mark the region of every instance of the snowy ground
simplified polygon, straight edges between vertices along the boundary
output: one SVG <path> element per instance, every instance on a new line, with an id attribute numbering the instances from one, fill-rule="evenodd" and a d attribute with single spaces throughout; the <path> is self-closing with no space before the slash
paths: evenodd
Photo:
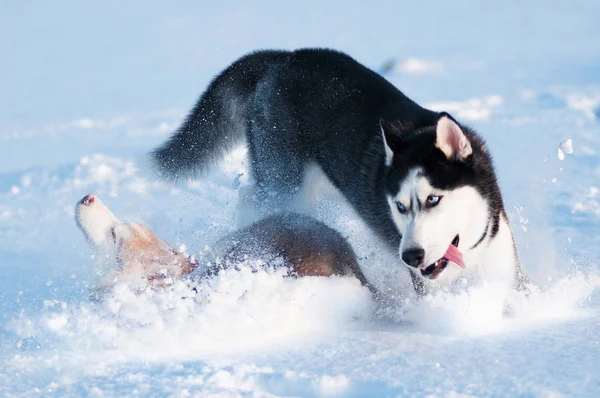
<path id="1" fill-rule="evenodd" d="M 597 396 L 600 392 L 600 123 L 600 3 L 593 1 L 563 2 L 438 2 L 434 5 L 394 1 L 351 5 L 344 2 L 307 1 L 295 7 L 283 2 L 255 5 L 223 1 L 209 5 L 199 2 L 169 4 L 60 2 L 31 4 L 13 2 L 0 5 L 0 257 L 0 394 L 7 396 L 90 395 L 360 396 L 431 395 L 440 396 Z M 199 288 L 198 300 L 183 299 L 190 291 L 182 284 L 162 294 L 135 295 L 121 285 L 103 304 L 88 301 L 88 286 L 94 281 L 94 260 L 73 219 L 74 203 L 88 192 L 96 192 L 120 217 L 143 221 L 165 239 L 197 252 L 236 226 L 237 175 L 247 170 L 238 152 L 203 179 L 174 187 L 159 183 L 146 174 L 145 155 L 172 132 L 212 76 L 238 56 L 255 48 L 327 46 L 345 50 L 370 67 L 387 70 L 387 77 L 412 98 L 432 108 L 446 110 L 480 130 L 493 152 L 524 268 L 540 288 L 528 298 L 510 296 L 516 312 L 510 317 L 501 316 L 506 293 L 493 286 L 475 287 L 463 293 L 433 297 L 383 320 L 374 320 L 368 292 L 350 280 L 286 280 L 276 273 L 227 273 Z M 373 244 L 363 226 L 333 198 L 316 201 L 317 214 L 337 227 L 355 244 L 371 278 L 405 289 L 405 274 L 372 255 Z M 572 139 L 573 154 L 563 144 L 566 139 Z"/>

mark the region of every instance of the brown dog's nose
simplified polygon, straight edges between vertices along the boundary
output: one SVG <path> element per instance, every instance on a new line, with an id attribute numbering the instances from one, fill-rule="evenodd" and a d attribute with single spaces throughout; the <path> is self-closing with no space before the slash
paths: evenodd
<path id="1" fill-rule="evenodd" d="M 82 204 L 90 206 L 89 205 L 95 202 L 95 196 L 91 193 L 87 195 L 81 200 L 81 202 Z"/>

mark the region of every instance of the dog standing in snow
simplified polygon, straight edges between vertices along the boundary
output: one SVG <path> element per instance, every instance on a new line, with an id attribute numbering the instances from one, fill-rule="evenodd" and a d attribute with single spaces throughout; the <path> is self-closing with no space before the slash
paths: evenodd
<path id="1" fill-rule="evenodd" d="M 306 172 L 317 168 L 347 200 L 363 220 L 411 271 L 415 290 L 420 294 L 464 280 L 501 282 L 510 287 L 522 288 L 527 280 L 522 271 L 490 154 L 484 142 L 474 130 L 460 123 L 447 113 L 428 110 L 414 102 L 381 76 L 341 52 L 324 49 L 302 49 L 294 51 L 268 50 L 255 52 L 242 57 L 223 70 L 209 85 L 177 132 L 153 153 L 154 165 L 164 178 L 178 180 L 205 170 L 235 144 L 245 142 L 248 149 L 255 192 L 248 196 L 261 214 L 288 209 L 308 181 Z"/>

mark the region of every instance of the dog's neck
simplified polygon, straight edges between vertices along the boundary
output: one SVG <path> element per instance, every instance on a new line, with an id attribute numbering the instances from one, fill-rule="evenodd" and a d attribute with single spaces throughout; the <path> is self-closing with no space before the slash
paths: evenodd
<path id="1" fill-rule="evenodd" d="M 503 211 L 499 216 L 499 221 L 498 230 L 495 236 L 487 238 L 480 250 L 474 250 L 472 262 L 475 266 L 475 270 L 479 278 L 484 281 L 499 281 L 511 287 L 517 286 L 517 278 L 519 273 L 520 267 L 519 261 L 511 229 L 507 218 Z"/>
<path id="2" fill-rule="evenodd" d="M 520 288 L 525 281 L 520 269 L 518 257 L 509 223 L 503 211 L 499 216 L 498 229 L 497 233 L 492 237 L 489 232 L 486 238 L 474 249 L 463 252 L 466 267 L 463 269 L 454 264 L 450 264 L 442 273 L 436 281 L 425 281 L 426 291 L 430 293 L 447 288 L 451 288 L 456 284 L 466 280 L 471 283 L 488 282 L 501 283 L 510 288 Z M 493 227 L 489 224 L 488 228 Z"/>

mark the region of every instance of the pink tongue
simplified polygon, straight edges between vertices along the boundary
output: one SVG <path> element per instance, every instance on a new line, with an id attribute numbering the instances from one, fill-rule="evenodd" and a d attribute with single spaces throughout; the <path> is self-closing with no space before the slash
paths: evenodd
<path id="1" fill-rule="evenodd" d="M 465 266 L 462 253 L 452 244 L 450 244 L 444 256 L 447 260 L 455 263 L 461 267 L 461 268 L 465 268 Z"/>

